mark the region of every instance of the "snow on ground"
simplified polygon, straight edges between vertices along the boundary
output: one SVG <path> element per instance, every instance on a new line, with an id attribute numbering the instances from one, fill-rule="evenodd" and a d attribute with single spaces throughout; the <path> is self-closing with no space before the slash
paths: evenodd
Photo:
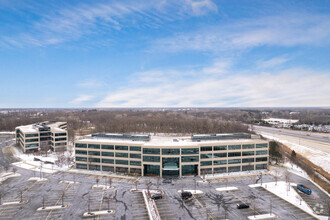
<path id="1" fill-rule="evenodd" d="M 237 176 L 248 175 L 256 175 L 265 174 L 269 172 L 269 171 L 265 169 L 263 170 L 257 170 L 249 171 L 235 172 L 223 173 L 211 174 L 205 175 L 205 178 L 208 179 L 218 178 L 225 177 Z"/>
<path id="2" fill-rule="evenodd" d="M 21 201 L 7 202 L 0 204 L 4 206 L 8 205 L 12 205 L 25 204 L 29 201 L 26 200 L 23 200 L 21 203 Z"/>
<path id="3" fill-rule="evenodd" d="M 0 176 L 0 183 L 4 181 L 9 178 L 16 177 L 18 177 L 22 175 L 18 173 L 9 172 L 5 172 L 7 173 L 1 173 Z"/>
<path id="4" fill-rule="evenodd" d="M 70 207 L 67 205 L 61 206 L 63 205 L 58 205 L 56 206 L 51 206 L 41 207 L 36 210 L 39 211 L 45 211 L 54 210 L 66 208 Z"/>
<path id="5" fill-rule="evenodd" d="M 330 154 L 326 152 L 301 145 L 301 144 L 294 143 L 294 142 L 293 138 L 292 141 L 285 140 L 275 137 L 271 135 L 262 133 L 262 136 L 268 139 L 274 140 L 286 145 L 287 146 L 292 150 L 296 151 L 295 152 L 305 156 L 307 158 L 313 163 L 318 166 L 322 167 L 326 172 L 330 173 L 330 162 L 329 157 L 330 159 Z M 304 140 L 304 142 L 308 142 L 308 140 Z"/>
<path id="6" fill-rule="evenodd" d="M 203 191 L 199 190 L 184 190 L 184 192 L 191 192 L 193 194 L 203 194 Z M 181 190 L 178 190 L 178 193 L 181 193 Z"/>
<path id="7" fill-rule="evenodd" d="M 219 188 L 216 188 L 216 191 L 221 191 L 219 192 L 224 191 L 229 191 L 238 190 L 238 188 L 236 187 L 223 187 Z"/>
<path id="8" fill-rule="evenodd" d="M 71 181 L 65 180 L 63 181 L 58 182 L 61 184 L 80 184 L 80 182 Z"/>
<path id="9" fill-rule="evenodd" d="M 258 219 L 273 219 L 278 217 L 274 214 L 261 214 L 263 215 L 248 216 L 248 218 L 249 220 Z"/>
<path id="10" fill-rule="evenodd" d="M 114 213 L 114 210 L 100 210 L 102 211 L 97 211 L 85 212 L 83 215 L 83 217 L 88 217 L 101 215 L 112 214 Z"/>
<path id="11" fill-rule="evenodd" d="M 93 184 L 92 189 L 101 189 L 106 190 L 104 189 L 110 190 L 111 189 L 115 189 L 115 187 L 114 186 L 110 186 L 112 187 L 105 185 L 101 185 L 99 184 L 97 185 L 98 184 L 94 185 Z"/>
<path id="12" fill-rule="evenodd" d="M 19 162 L 13 163 L 13 165 L 26 169 L 27 169 L 35 171 L 40 171 L 40 167 L 42 163 L 42 172 L 51 173 L 53 173 L 59 171 L 65 171 L 69 169 L 74 165 L 72 164 L 70 165 L 64 164 L 60 166 L 55 163 L 58 159 L 59 155 L 53 152 L 49 152 L 47 156 L 36 156 L 32 154 L 26 154 L 24 153 L 19 149 L 15 147 L 12 147 L 14 155 L 15 156 L 21 159 L 23 161 Z M 69 152 L 65 151 L 67 152 L 64 152 L 64 156 L 67 157 L 69 156 Z M 35 161 L 35 157 L 37 160 L 41 160 L 39 161 Z"/>
<path id="13" fill-rule="evenodd" d="M 44 182 L 49 180 L 46 178 L 34 177 L 29 178 L 27 181 L 31 181 Z"/>
<path id="14" fill-rule="evenodd" d="M 132 176 L 126 175 L 123 173 L 114 173 L 107 171 L 102 171 L 90 170 L 74 169 L 70 169 L 69 172 L 72 173 L 89 174 L 94 175 L 98 175 L 111 177 L 124 178 L 130 179 L 134 179 L 136 178 Z"/>
<path id="15" fill-rule="evenodd" d="M 0 134 L 15 134 L 15 131 L 0 131 Z"/>
<path id="16" fill-rule="evenodd" d="M 257 187 L 262 187 L 276 195 L 292 204 L 305 211 L 319 219 L 324 220 L 328 218 L 324 216 L 315 215 L 312 210 L 308 205 L 299 195 L 292 187 L 297 185 L 293 183 L 291 183 L 289 188 L 289 183 L 287 183 L 283 181 L 278 181 L 277 183 L 275 182 L 271 182 L 260 184 L 253 184 L 248 186 L 252 188 Z"/>

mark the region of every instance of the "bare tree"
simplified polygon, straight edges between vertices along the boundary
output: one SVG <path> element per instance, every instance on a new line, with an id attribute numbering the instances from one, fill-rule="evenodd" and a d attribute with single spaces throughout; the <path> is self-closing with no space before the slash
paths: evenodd
<path id="1" fill-rule="evenodd" d="M 158 191 L 160 184 L 160 177 L 158 175 L 156 185 Z"/>
<path id="2" fill-rule="evenodd" d="M 16 166 L 15 168 L 14 166 L 12 170 L 15 175 L 17 171 L 17 170 Z"/>
<path id="3" fill-rule="evenodd" d="M 147 192 L 149 199 L 151 196 L 150 190 L 152 183 L 153 182 L 148 182 L 147 185 Z"/>
<path id="4" fill-rule="evenodd" d="M 98 184 L 100 180 L 99 177 L 96 177 L 95 181 L 96 181 L 97 186 L 98 188 Z"/>
<path id="5" fill-rule="evenodd" d="M 112 188 L 112 177 L 109 177 L 109 187 Z"/>
<path id="6" fill-rule="evenodd" d="M 279 172 L 276 170 L 274 175 L 275 185 L 277 185 L 277 183 L 279 176 Z"/>
<path id="7" fill-rule="evenodd" d="M 4 168 L 6 173 L 8 172 L 9 168 L 8 164 L 7 166 L 6 164 Z"/>
<path id="8" fill-rule="evenodd" d="M 138 189 L 138 180 L 137 180 L 133 183 L 135 183 L 135 187 L 137 191 Z"/>

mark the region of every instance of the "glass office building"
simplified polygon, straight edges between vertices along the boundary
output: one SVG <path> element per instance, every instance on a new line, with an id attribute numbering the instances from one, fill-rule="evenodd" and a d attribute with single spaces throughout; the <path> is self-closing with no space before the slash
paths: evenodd
<path id="1" fill-rule="evenodd" d="M 257 137 L 253 137 L 249 134 L 217 134 L 215 139 L 214 134 L 194 135 L 187 137 L 175 137 L 153 136 L 147 135 L 143 137 L 142 136 L 110 134 L 95 134 L 88 138 L 83 139 L 75 142 L 75 162 L 76 168 L 81 169 L 104 171 L 129 173 L 146 176 L 159 176 L 163 177 L 168 176 L 178 177 L 190 175 L 197 175 L 223 173 L 256 170 L 267 169 L 269 156 L 268 142 Z"/>

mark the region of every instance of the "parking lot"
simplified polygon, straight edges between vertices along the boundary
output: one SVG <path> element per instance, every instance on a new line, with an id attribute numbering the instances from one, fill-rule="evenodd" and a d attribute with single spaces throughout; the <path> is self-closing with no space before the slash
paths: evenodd
<path id="1" fill-rule="evenodd" d="M 161 219 L 168 220 L 174 220 L 178 219 L 178 218 L 176 214 L 171 208 L 170 204 L 171 202 L 167 194 L 164 194 L 162 199 L 156 200 L 157 209 L 161 217 Z"/>
<path id="2" fill-rule="evenodd" d="M 276 195 L 272 193 L 261 187 L 256 187 L 258 188 L 253 188 L 264 195 L 264 197 L 271 201 L 273 207 L 280 206 L 285 209 L 290 213 L 291 213 L 295 216 L 298 216 L 300 220 L 301 219 L 317 219 L 301 209 L 282 199 Z"/>
<path id="3" fill-rule="evenodd" d="M 144 220 L 149 220 L 148 213 L 143 196 L 142 192 L 130 192 L 131 196 L 132 206 L 132 210 L 131 210 L 133 218 L 135 219 Z"/>

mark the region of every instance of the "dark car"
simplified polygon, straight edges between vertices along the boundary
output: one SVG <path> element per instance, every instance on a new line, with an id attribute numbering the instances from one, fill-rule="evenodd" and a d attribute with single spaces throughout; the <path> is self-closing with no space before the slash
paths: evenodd
<path id="1" fill-rule="evenodd" d="M 162 195 L 160 194 L 154 194 L 153 196 L 152 194 L 152 199 L 156 200 L 161 199 L 162 199 Z"/>
<path id="2" fill-rule="evenodd" d="M 192 197 L 192 193 L 187 191 L 185 191 L 181 193 L 181 198 L 183 199 L 187 199 Z"/>
<path id="3" fill-rule="evenodd" d="M 172 180 L 170 179 L 164 179 L 162 182 L 166 184 L 171 184 L 172 182 Z"/>
<path id="4" fill-rule="evenodd" d="M 237 209 L 244 209 L 249 208 L 249 205 L 243 203 L 239 203 L 238 205 L 237 203 Z"/>

